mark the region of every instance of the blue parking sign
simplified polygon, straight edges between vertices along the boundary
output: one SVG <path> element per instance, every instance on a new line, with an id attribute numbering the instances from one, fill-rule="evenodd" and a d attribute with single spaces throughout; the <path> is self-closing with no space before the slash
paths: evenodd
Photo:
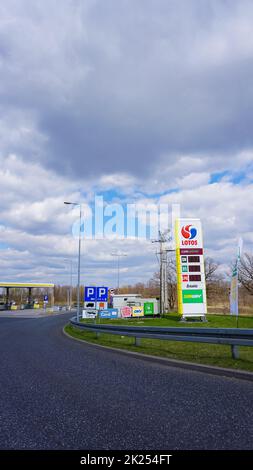
<path id="1" fill-rule="evenodd" d="M 108 298 L 108 288 L 106 287 L 97 287 L 97 299 L 95 300 L 102 302 L 106 302 Z"/>
<path id="2" fill-rule="evenodd" d="M 103 287 L 105 286 L 100 287 L 88 286 L 89 287 L 85 287 L 85 299 L 84 297 L 85 302 L 94 301 L 106 302 L 108 298 L 108 287 Z"/>
<path id="3" fill-rule="evenodd" d="M 93 286 L 88 286 L 90 287 L 85 287 L 85 300 L 86 302 L 91 301 L 96 301 L 97 292 L 97 288 Z"/>

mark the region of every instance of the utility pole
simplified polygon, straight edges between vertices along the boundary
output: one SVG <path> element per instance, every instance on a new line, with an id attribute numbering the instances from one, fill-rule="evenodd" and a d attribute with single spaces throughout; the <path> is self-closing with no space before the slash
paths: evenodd
<path id="1" fill-rule="evenodd" d="M 160 273 L 160 314 L 168 313 L 169 309 L 168 300 L 168 284 L 167 257 L 167 253 L 174 250 L 167 249 L 165 245 L 168 241 L 168 231 L 163 233 L 159 230 L 159 236 L 157 240 L 152 240 L 152 243 L 159 243 L 160 253 L 159 251 Z"/>

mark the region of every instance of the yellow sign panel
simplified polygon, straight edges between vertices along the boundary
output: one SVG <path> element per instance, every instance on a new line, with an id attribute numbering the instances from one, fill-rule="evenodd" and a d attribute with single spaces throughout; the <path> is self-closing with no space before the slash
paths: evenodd
<path id="1" fill-rule="evenodd" d="M 181 272 L 180 247 L 179 226 L 179 220 L 178 218 L 175 222 L 175 231 L 176 251 L 176 263 L 177 281 L 177 285 L 178 305 L 178 312 L 181 316 L 183 313 L 182 292 L 182 285 Z"/>
<path id="2" fill-rule="evenodd" d="M 132 307 L 132 317 L 139 317 L 144 316 L 144 307 L 142 306 L 134 306 L 136 307 Z"/>

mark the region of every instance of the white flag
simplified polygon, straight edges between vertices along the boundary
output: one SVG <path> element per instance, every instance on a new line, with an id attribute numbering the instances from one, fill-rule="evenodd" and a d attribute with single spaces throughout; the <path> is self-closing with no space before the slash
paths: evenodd
<path id="1" fill-rule="evenodd" d="M 238 268 L 242 253 L 243 242 L 242 238 L 239 238 L 238 243 L 237 253 L 237 257 L 233 268 L 231 280 L 230 293 L 230 314 L 238 316 L 239 311 L 238 306 Z"/>

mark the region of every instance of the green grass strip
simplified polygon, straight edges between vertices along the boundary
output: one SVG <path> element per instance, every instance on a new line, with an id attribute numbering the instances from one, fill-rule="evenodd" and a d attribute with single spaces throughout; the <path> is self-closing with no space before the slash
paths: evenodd
<path id="1" fill-rule="evenodd" d="M 197 363 L 240 370 L 253 371 L 253 347 L 239 347 L 240 355 L 240 359 L 236 360 L 232 359 L 231 354 L 231 347 L 228 345 L 218 345 L 199 343 L 178 342 L 165 340 L 156 340 L 141 338 L 141 346 L 134 346 L 135 339 L 132 337 L 113 335 L 101 333 L 98 338 L 94 332 L 82 331 L 69 324 L 64 328 L 67 333 L 75 338 L 81 339 L 92 343 L 130 351 L 140 352 L 145 354 Z M 186 325 L 179 322 L 179 316 L 177 320 L 173 319 L 146 319 L 141 321 L 137 319 L 129 320 L 119 320 L 110 321 L 103 320 L 103 323 L 142 325 L 144 324 L 148 326 L 186 326 Z M 220 327 L 235 327 L 234 317 L 224 317 L 212 315 L 210 320 L 208 315 L 208 323 L 191 323 L 187 326 Z M 240 318 L 240 328 L 248 328 L 253 327 L 253 317 L 249 318 Z"/>

